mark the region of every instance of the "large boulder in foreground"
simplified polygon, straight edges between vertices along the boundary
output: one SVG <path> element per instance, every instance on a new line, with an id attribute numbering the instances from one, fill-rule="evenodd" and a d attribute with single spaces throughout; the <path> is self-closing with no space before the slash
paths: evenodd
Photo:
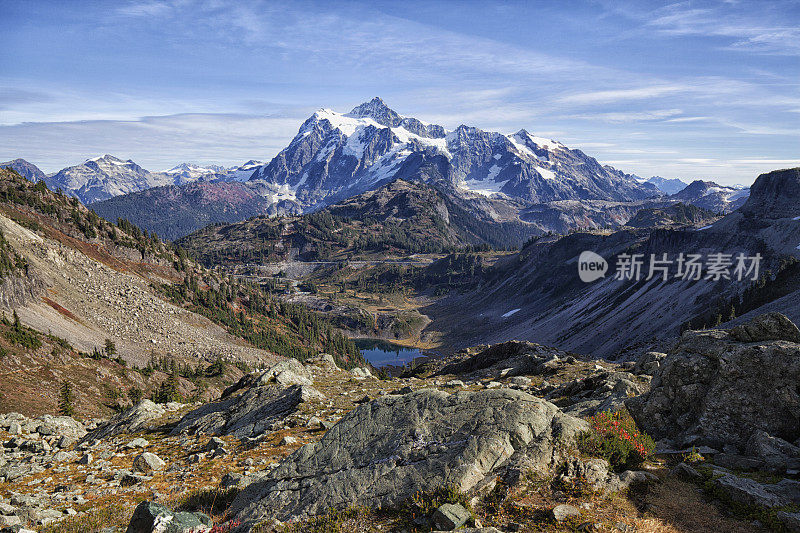
<path id="1" fill-rule="evenodd" d="M 549 469 L 571 443 L 575 434 L 587 427 L 584 422 L 563 413 L 553 404 L 519 391 L 501 389 L 449 394 L 432 388 L 401 395 L 389 395 L 360 406 L 346 415 L 317 442 L 303 446 L 288 457 L 274 470 L 242 491 L 232 504 L 231 511 L 239 521 L 253 523 L 268 517 L 284 520 L 319 514 L 330 508 L 343 508 L 351 506 L 392 507 L 406 500 L 416 493 L 450 485 L 468 492 L 510 462 L 541 470 Z"/>
<path id="2" fill-rule="evenodd" d="M 211 530 L 212 522 L 208 516 L 202 513 L 174 512 L 167 507 L 154 502 L 142 501 L 136 508 L 125 533 L 203 533 Z"/>
<path id="3" fill-rule="evenodd" d="M 735 447 L 741 452 L 757 430 L 789 442 L 796 442 L 800 434 L 800 345 L 794 341 L 798 339 L 797 328 L 784 315 L 768 314 L 728 331 L 716 330 L 685 332 L 675 350 L 662 361 L 654 376 L 649 392 L 626 403 L 638 424 L 656 438 L 670 438 L 680 445 L 706 444 L 719 449 Z"/>

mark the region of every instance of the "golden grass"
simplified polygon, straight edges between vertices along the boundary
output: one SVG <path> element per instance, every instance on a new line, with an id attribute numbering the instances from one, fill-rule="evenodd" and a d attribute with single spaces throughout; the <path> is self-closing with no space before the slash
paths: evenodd
<path id="1" fill-rule="evenodd" d="M 73 517 L 67 518 L 55 524 L 39 529 L 40 533 L 99 533 L 103 528 L 115 526 L 125 528 L 130 520 L 130 512 L 128 508 L 118 505 L 111 505 L 106 507 L 89 509 L 84 515 L 77 517 Z"/>

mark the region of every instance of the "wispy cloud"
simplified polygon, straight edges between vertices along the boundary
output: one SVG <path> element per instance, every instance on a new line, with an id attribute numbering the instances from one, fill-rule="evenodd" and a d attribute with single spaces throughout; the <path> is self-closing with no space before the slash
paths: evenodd
<path id="1" fill-rule="evenodd" d="M 729 39 L 727 49 L 764 54 L 787 55 L 800 55 L 800 28 L 795 24 L 786 25 L 785 10 L 797 9 L 797 2 L 778 2 L 760 3 L 757 7 L 751 4 L 744 7 L 746 11 L 730 10 L 731 5 L 700 8 L 693 7 L 692 2 L 681 2 L 669 5 L 655 11 L 652 19 L 645 26 L 667 35 L 680 36 L 723 37 Z"/>
<path id="2" fill-rule="evenodd" d="M 239 164 L 250 159 L 269 159 L 282 149 L 297 132 L 302 117 L 283 117 L 227 114 L 181 114 L 175 115 L 142 118 L 138 120 L 101 120 L 24 124 L 0 127 L 0 160 L 22 157 L 40 166 L 46 171 L 55 171 L 68 164 L 76 164 L 88 158 L 108 153 L 131 159 L 151 170 L 159 170 L 169 168 L 182 161 L 216 162 L 222 164 Z"/>
<path id="3" fill-rule="evenodd" d="M 671 118 L 664 121 L 671 123 L 682 123 L 693 122 L 706 121 L 711 119 L 711 117 L 699 116 L 689 116 L 683 117 Z"/>
<path id="4" fill-rule="evenodd" d="M 118 7 L 116 13 L 123 16 L 134 17 L 153 17 L 162 16 L 169 12 L 172 8 L 169 3 L 156 1 L 150 1 L 146 2 L 134 2 Z"/>
<path id="5" fill-rule="evenodd" d="M 656 85 L 652 86 L 624 89 L 607 90 L 584 92 L 564 95 L 556 98 L 556 102 L 572 104 L 594 104 L 647 99 L 689 91 L 692 88 L 684 85 Z"/>
<path id="6" fill-rule="evenodd" d="M 682 109 L 663 109 L 661 110 L 647 110 L 628 112 L 611 112 L 589 113 L 571 115 L 570 118 L 575 118 L 587 120 L 597 120 L 612 123 L 624 123 L 641 122 L 662 121 L 669 118 L 683 113 Z"/>

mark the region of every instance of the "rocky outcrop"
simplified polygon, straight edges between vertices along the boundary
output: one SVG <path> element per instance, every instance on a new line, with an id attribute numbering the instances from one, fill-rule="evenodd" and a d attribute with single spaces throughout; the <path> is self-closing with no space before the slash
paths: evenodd
<path id="1" fill-rule="evenodd" d="M 776 483 L 761 483 L 749 478 L 737 476 L 733 474 L 726 474 L 714 480 L 715 486 L 726 494 L 728 498 L 737 503 L 754 507 L 764 507 L 768 508 L 781 507 L 800 504 L 800 481 L 784 479 Z"/>
<path id="2" fill-rule="evenodd" d="M 257 437 L 271 428 L 272 424 L 295 411 L 300 404 L 306 401 L 325 398 L 311 386 L 295 385 L 285 388 L 275 385 L 252 387 L 243 394 L 204 406 L 187 414 L 173 430 L 172 435 L 182 432 L 231 435 L 239 437 Z"/>
<path id="3" fill-rule="evenodd" d="M 324 399 L 324 395 L 312 387 L 312 376 L 297 360 L 288 359 L 278 363 L 265 372 L 247 374 L 236 384 L 226 389 L 220 401 L 205 405 L 185 415 L 173 430 L 171 434 L 178 434 L 182 432 L 233 435 L 240 437 L 256 437 L 262 434 L 276 422 L 295 411 L 300 404 L 307 401 Z"/>
<path id="4" fill-rule="evenodd" d="M 627 406 L 640 426 L 657 438 L 670 438 L 680 445 L 707 444 L 716 448 L 741 452 L 756 431 L 794 443 L 800 436 L 800 344 L 785 339 L 797 339 L 797 328 L 785 316 L 772 314 L 759 317 L 730 331 L 713 330 L 685 332 L 673 353 L 664 358 L 654 376 L 650 392 L 627 401 Z"/>
<path id="5" fill-rule="evenodd" d="M 73 442 L 85 436 L 87 432 L 84 424 L 68 416 L 60 416 L 45 415 L 34 420 L 29 424 L 34 427 L 35 432 L 43 436 L 59 436 Z"/>
<path id="6" fill-rule="evenodd" d="M 513 463 L 525 463 L 527 468 L 547 470 L 556 463 L 577 432 L 586 428 L 586 423 L 562 413 L 553 404 L 522 392 L 505 389 L 449 394 L 431 388 L 402 395 L 388 395 L 360 406 L 348 414 L 327 432 L 320 441 L 301 447 L 265 477 L 247 487 L 233 502 L 231 509 L 237 520 L 252 522 L 270 516 L 283 520 L 321 513 L 328 509 L 352 506 L 395 506 L 418 492 L 450 485 L 465 491 L 474 489 L 504 466 Z"/>
<path id="7" fill-rule="evenodd" d="M 740 210 L 745 216 L 772 219 L 794 217 L 800 215 L 800 208 L 796 200 L 800 195 L 800 168 L 791 168 L 793 169 L 778 170 L 759 175 L 751 187 L 750 197 Z"/>
<path id="8" fill-rule="evenodd" d="M 44 415 L 34 419 L 26 417 L 18 413 L 7 413 L 0 416 L 0 428 L 6 430 L 13 435 L 19 435 L 23 433 L 54 437 L 73 443 L 87 434 L 86 425 L 70 417 L 62 416 Z"/>
<path id="9" fill-rule="evenodd" d="M 467 357 L 444 366 L 437 374 L 442 375 L 452 374 L 468 376 L 473 379 L 482 378 L 502 378 L 523 375 L 533 375 L 553 373 L 560 366 L 570 358 L 569 354 L 560 350 L 529 342 L 510 341 L 494 345 L 477 353 L 467 353 Z"/>
<path id="10" fill-rule="evenodd" d="M 800 329 L 785 316 L 779 313 L 770 313 L 758 316 L 749 322 L 732 328 L 729 333 L 732 339 L 745 343 L 754 342 L 763 342 L 777 340 L 783 340 L 796 343 L 800 343 Z"/>
<path id="11" fill-rule="evenodd" d="M 626 400 L 632 397 L 637 396 L 647 390 L 648 386 L 646 380 L 627 372 L 617 372 L 601 371 L 589 376 L 569 382 L 555 389 L 547 395 L 548 399 L 562 398 L 557 403 L 564 411 L 575 416 L 586 417 L 602 411 L 617 411 L 624 407 Z"/>
<path id="12" fill-rule="evenodd" d="M 164 407 L 146 399 L 131 408 L 115 416 L 85 436 L 84 441 L 91 442 L 112 437 L 124 433 L 132 433 L 146 428 L 151 426 L 153 422 L 162 417 L 167 411 Z"/>

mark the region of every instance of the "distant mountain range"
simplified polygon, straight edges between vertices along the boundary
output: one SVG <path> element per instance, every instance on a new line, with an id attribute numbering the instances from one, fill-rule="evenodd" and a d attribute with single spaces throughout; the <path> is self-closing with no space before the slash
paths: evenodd
<path id="1" fill-rule="evenodd" d="M 187 182 L 192 182 L 200 180 L 209 181 L 237 181 L 241 182 L 248 181 L 256 169 L 263 165 L 263 161 L 251 160 L 242 165 L 231 167 L 225 167 L 218 165 L 199 165 L 191 163 L 183 163 L 163 172 L 175 176 Z"/>
<path id="2" fill-rule="evenodd" d="M 677 201 L 725 213 L 740 206 L 747 197 L 747 189 L 720 186 L 712 182 L 695 181 L 689 186 L 680 180 L 655 177 L 645 180 L 602 164 L 593 158 L 553 140 L 535 136 L 523 129 L 509 136 L 462 125 L 453 130 L 397 114 L 377 97 L 344 114 L 322 108 L 305 121 L 290 143 L 266 164 L 255 159 L 236 167 L 182 163 L 162 172 L 151 172 L 131 161 L 105 155 L 48 175 L 22 159 L 4 163 L 32 180 L 44 179 L 50 188 L 64 190 L 113 220 L 122 216 L 168 239 L 176 239 L 213 222 L 235 222 L 255 215 L 311 212 L 398 180 L 432 184 L 452 201 L 465 205 L 468 211 L 498 222 L 516 222 L 534 234 L 552 231 L 563 233 L 573 229 L 619 227 L 643 208 L 657 208 Z M 226 186 L 228 182 L 242 182 L 242 187 Z M 206 183 L 201 187 L 189 186 L 199 182 Z"/>
<path id="3" fill-rule="evenodd" d="M 669 179 L 658 176 L 654 176 L 646 180 L 646 181 L 656 186 L 659 190 L 665 194 L 671 195 L 681 191 L 687 186 L 687 183 L 677 178 Z"/>
<path id="4" fill-rule="evenodd" d="M 227 168 L 217 165 L 200 165 L 189 163 L 183 163 L 163 172 L 152 172 L 143 168 L 131 160 L 126 160 L 107 154 L 90 159 L 81 164 L 65 168 L 52 174 L 48 175 L 28 161 L 21 159 L 0 163 L 0 168 L 10 167 L 31 181 L 44 180 L 52 190 L 61 190 L 87 204 L 167 185 L 180 186 L 202 180 L 226 182 L 231 181 L 245 182 L 263 162 L 252 160 L 242 165 Z"/>

